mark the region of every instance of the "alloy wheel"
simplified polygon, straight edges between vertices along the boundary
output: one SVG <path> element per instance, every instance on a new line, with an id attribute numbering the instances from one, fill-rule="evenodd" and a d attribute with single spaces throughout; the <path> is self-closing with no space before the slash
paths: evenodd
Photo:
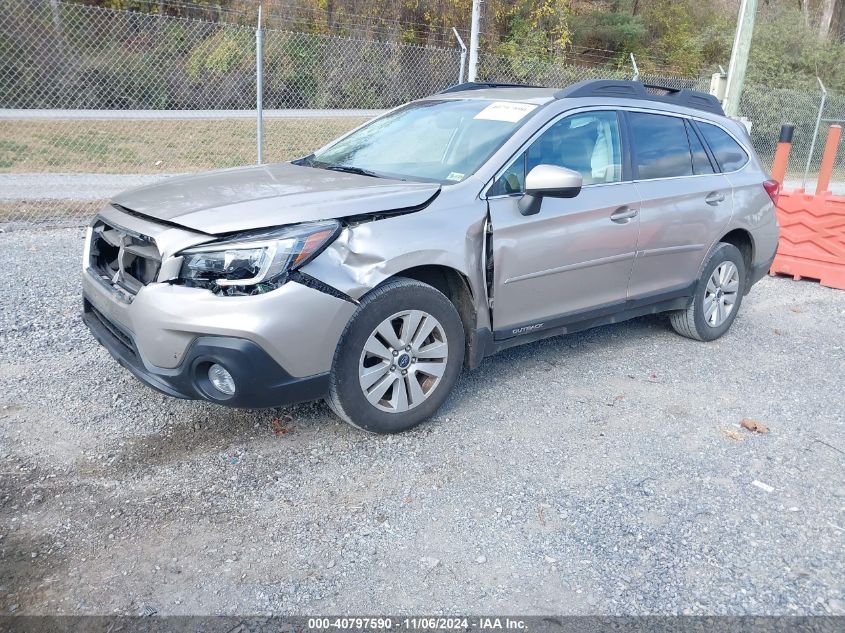
<path id="1" fill-rule="evenodd" d="M 422 310 L 409 310 L 394 314 L 381 322 L 366 340 L 359 364 L 359 382 L 364 395 L 371 404 L 380 410 L 392 413 L 400 413 L 416 407 L 426 400 L 436 389 L 446 369 L 448 358 L 448 343 L 443 326 L 435 317 Z"/>
<path id="2" fill-rule="evenodd" d="M 705 322 L 712 327 L 719 327 L 727 320 L 734 308 L 737 299 L 740 286 L 739 279 L 739 272 L 736 265 L 731 261 L 723 261 L 714 269 L 709 278 L 706 285 L 703 303 Z"/>

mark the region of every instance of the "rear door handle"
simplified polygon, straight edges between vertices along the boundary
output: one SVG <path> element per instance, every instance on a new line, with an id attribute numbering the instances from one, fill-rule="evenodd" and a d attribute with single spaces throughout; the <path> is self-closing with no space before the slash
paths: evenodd
<path id="1" fill-rule="evenodd" d="M 706 196 L 705 201 L 708 204 L 712 206 L 717 206 L 726 199 L 724 193 L 718 192 L 713 192 Z"/>
<path id="2" fill-rule="evenodd" d="M 622 206 L 615 210 L 615 212 L 609 218 L 614 222 L 622 224 L 627 223 L 631 219 L 637 216 L 639 209 L 626 206 Z"/>

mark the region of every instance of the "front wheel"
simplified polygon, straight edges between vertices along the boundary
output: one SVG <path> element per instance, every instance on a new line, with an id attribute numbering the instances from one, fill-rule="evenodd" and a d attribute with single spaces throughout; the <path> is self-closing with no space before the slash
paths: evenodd
<path id="1" fill-rule="evenodd" d="M 674 330 L 683 336 L 701 341 L 712 341 L 726 333 L 735 319 L 741 304 L 746 281 L 746 269 L 742 254 L 734 245 L 720 242 L 709 256 L 696 287 L 695 293 L 690 307 L 685 310 L 670 313 L 670 322 Z"/>
<path id="2" fill-rule="evenodd" d="M 400 278 L 388 282 L 365 297 L 342 335 L 335 354 L 330 380 L 329 405 L 339 417 L 356 427 L 376 433 L 396 433 L 407 429 L 431 417 L 443 403 L 456 382 L 461 370 L 464 354 L 464 331 L 460 317 L 451 301 L 435 288 L 415 280 Z"/>

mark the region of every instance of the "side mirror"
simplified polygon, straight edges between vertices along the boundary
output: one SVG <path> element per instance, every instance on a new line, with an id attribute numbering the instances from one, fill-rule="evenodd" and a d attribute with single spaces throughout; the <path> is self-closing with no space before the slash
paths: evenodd
<path id="1" fill-rule="evenodd" d="M 525 194 L 518 202 L 518 207 L 521 213 L 526 216 L 539 213 L 542 197 L 573 198 L 579 194 L 583 183 L 582 175 L 578 172 L 567 168 L 546 164 L 542 164 L 533 168 L 526 176 Z"/>

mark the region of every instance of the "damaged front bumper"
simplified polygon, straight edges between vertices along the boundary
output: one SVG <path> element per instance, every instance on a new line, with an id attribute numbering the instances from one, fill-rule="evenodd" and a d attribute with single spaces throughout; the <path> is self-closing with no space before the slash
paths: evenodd
<path id="1" fill-rule="evenodd" d="M 228 406 L 247 408 L 265 408 L 323 398 L 328 392 L 328 372 L 300 378 L 293 377 L 255 343 L 246 339 L 226 336 L 199 336 L 190 343 L 179 365 L 171 369 L 158 368 L 145 365 L 130 333 L 106 317 L 85 298 L 84 303 L 83 320 L 97 339 L 119 363 L 145 384 L 169 396 L 187 399 L 204 399 Z M 233 395 L 224 394 L 212 385 L 208 377 L 209 368 L 215 364 L 223 366 L 233 378 L 236 389 Z"/>
<path id="2" fill-rule="evenodd" d="M 246 408 L 264 408 L 323 398 L 327 393 L 328 377 L 337 343 L 356 307 L 354 303 L 293 281 L 272 292 L 249 297 L 219 297 L 207 290 L 190 288 L 163 283 L 152 283 L 142 288 L 129 301 L 87 270 L 83 275 L 84 321 L 95 337 L 117 361 L 144 383 L 168 395 L 181 398 L 202 399 L 228 406 Z M 234 395 L 229 396 L 217 390 L 209 382 L 208 371 L 212 364 L 220 364 L 230 373 L 236 386 Z"/>
<path id="3" fill-rule="evenodd" d="M 88 231 L 83 257 L 84 320 L 98 341 L 127 369 L 146 384 L 166 394 L 180 398 L 203 399 L 234 407 L 262 408 L 315 399 L 325 396 L 336 346 L 345 327 L 357 306 L 350 298 L 309 282 L 307 275 L 299 281 L 292 279 L 274 291 L 248 296 L 221 297 L 208 290 L 170 283 L 180 250 L 209 241 L 209 236 L 149 220 L 109 205 L 99 214 Z M 211 385 L 208 371 L 214 363 L 223 367 L 235 383 L 234 393 L 228 395 Z"/>

